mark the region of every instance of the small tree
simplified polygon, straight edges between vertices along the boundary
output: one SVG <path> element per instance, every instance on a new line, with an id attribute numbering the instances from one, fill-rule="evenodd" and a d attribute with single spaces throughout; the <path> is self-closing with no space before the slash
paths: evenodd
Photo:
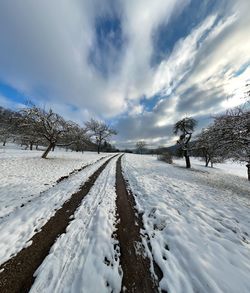
<path id="1" fill-rule="evenodd" d="M 186 117 L 179 121 L 174 125 L 174 134 L 178 134 L 180 132 L 181 134 L 179 139 L 177 142 L 181 147 L 183 151 L 184 156 L 186 161 L 186 168 L 190 168 L 191 166 L 190 162 L 189 145 L 190 141 L 192 137 L 192 134 L 196 125 L 197 125 L 197 121 L 194 119 L 190 117 Z"/>
<path id="2" fill-rule="evenodd" d="M 108 141 L 112 135 L 117 135 L 117 131 L 111 128 L 111 127 L 104 123 L 96 120 L 92 118 L 91 120 L 85 123 L 86 129 L 87 134 L 92 138 L 94 138 L 94 140 L 97 146 L 97 151 L 99 155 L 101 148 L 102 144 L 104 141 Z"/>
<path id="3" fill-rule="evenodd" d="M 136 149 L 141 155 L 145 149 L 146 144 L 145 141 L 138 141 L 136 144 Z"/>

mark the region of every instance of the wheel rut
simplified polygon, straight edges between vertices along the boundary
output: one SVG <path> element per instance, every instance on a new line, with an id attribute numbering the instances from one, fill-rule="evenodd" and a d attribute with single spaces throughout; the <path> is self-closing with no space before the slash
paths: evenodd
<path id="1" fill-rule="evenodd" d="M 18 254 L 0 266 L 0 293 L 28 292 L 34 281 L 33 275 L 48 254 L 51 247 L 59 236 L 65 232 L 71 217 L 80 205 L 83 199 L 88 193 L 101 173 L 114 156 L 113 156 L 105 162 L 95 173 L 90 176 L 87 182 L 81 187 L 79 191 L 73 194 L 69 200 L 65 202 L 61 208 L 55 213 L 41 229 L 41 231 L 37 233 L 31 238 L 32 244 L 26 248 L 22 249 Z"/>
<path id="2" fill-rule="evenodd" d="M 120 261 L 123 273 L 122 286 L 122 292 L 141 292 L 145 293 L 150 292 L 159 292 L 157 280 L 155 280 L 150 271 L 150 261 L 145 252 L 140 233 L 140 229 L 143 229 L 143 224 L 142 217 L 136 213 L 135 206 L 135 201 L 131 192 L 127 190 L 125 181 L 122 174 L 121 157 L 117 160 L 116 179 L 116 186 L 117 200 L 116 198 L 118 224 L 117 225 L 117 232 L 116 232 L 120 247 Z"/>

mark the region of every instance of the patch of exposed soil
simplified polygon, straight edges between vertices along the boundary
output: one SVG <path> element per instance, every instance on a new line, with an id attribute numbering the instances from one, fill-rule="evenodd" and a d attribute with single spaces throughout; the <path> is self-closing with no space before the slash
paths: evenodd
<path id="1" fill-rule="evenodd" d="M 135 201 L 131 192 L 127 190 L 125 181 L 122 174 L 121 161 L 121 157 L 117 160 L 116 181 L 116 186 L 117 198 L 116 202 L 117 206 L 117 217 L 119 220 L 117 224 L 117 236 L 120 246 L 120 261 L 123 272 L 122 289 L 125 292 L 141 292 L 145 293 L 150 292 L 159 292 L 157 280 L 155 280 L 150 271 L 150 261 L 145 253 L 145 249 L 143 246 L 140 233 L 140 229 L 143 229 L 143 224 L 141 216 L 136 214 L 135 205 Z"/>
<path id="2" fill-rule="evenodd" d="M 58 179 L 57 178 L 56 184 L 60 183 L 62 181 L 68 178 L 72 175 L 77 173 L 94 164 L 95 164 L 105 158 L 107 156 L 104 156 L 100 158 L 94 162 L 83 166 L 78 169 L 76 169 L 72 171 L 67 175 L 63 176 Z M 53 187 L 55 186 L 54 184 Z"/>
<path id="3" fill-rule="evenodd" d="M 72 195 L 70 199 L 63 204 L 62 208 L 57 211 L 42 228 L 40 232 L 36 233 L 31 239 L 32 243 L 29 247 L 23 249 L 15 256 L 0 266 L 0 292 L 3 293 L 28 292 L 34 281 L 33 275 L 49 252 L 51 247 L 59 236 L 66 231 L 66 229 L 70 221 L 70 218 L 74 213 L 81 203 L 83 198 L 87 195 L 96 180 L 108 163 L 113 157 L 112 157 L 104 163 L 94 174 L 90 176 L 87 182 L 81 187 L 79 191 Z"/>

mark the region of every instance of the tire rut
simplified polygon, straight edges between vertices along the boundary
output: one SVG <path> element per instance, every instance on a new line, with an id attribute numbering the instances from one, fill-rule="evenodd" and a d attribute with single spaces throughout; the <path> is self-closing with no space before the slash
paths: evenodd
<path id="1" fill-rule="evenodd" d="M 54 216 L 50 218 L 46 224 L 42 227 L 40 232 L 36 233 L 31 239 L 32 243 L 29 247 L 23 249 L 15 256 L 0 266 L 0 293 L 28 292 L 34 281 L 33 275 L 44 259 L 48 254 L 51 247 L 59 236 L 66 231 L 67 226 L 71 220 L 71 217 L 82 202 L 82 200 L 88 193 L 101 173 L 114 156 L 113 156 L 105 162 L 95 173 L 90 176 L 87 182 L 81 187 L 79 191 L 73 194 L 69 200 L 65 202 L 61 208 L 56 212 Z"/>
<path id="2" fill-rule="evenodd" d="M 135 206 L 135 201 L 132 193 L 127 190 L 125 181 L 122 174 L 121 157 L 117 160 L 116 179 L 116 184 L 117 200 L 116 198 L 118 224 L 117 225 L 117 232 L 116 232 L 120 247 L 120 261 L 123 273 L 122 286 L 122 290 L 125 292 L 145 292 L 143 293 L 152 292 L 159 292 L 157 280 L 155 280 L 150 271 L 150 261 L 146 254 L 141 238 L 140 229 L 143 229 L 143 224 L 142 217 L 136 213 Z"/>
<path id="3" fill-rule="evenodd" d="M 80 212 L 85 215 L 81 220 L 81 230 L 77 232 L 72 237 L 77 242 L 81 241 L 82 248 L 80 247 L 81 254 L 86 256 L 80 261 L 79 271 L 85 272 L 85 265 L 88 258 L 88 247 L 91 242 L 93 230 L 92 227 L 98 223 L 98 219 L 96 218 L 97 210 L 103 205 L 107 195 L 105 191 L 109 177 L 114 175 L 110 174 L 111 170 L 107 166 L 95 183 L 97 188 L 93 187 L 88 194 L 85 201 L 82 204 L 80 208 L 86 208 Z M 65 258 L 63 262 L 58 269 L 60 277 L 60 280 L 57 279 L 57 285 L 53 287 L 53 292 L 62 292 L 65 285 L 60 281 L 68 278 L 71 272 L 75 270 L 74 266 L 76 261 L 79 257 L 79 250 L 71 247 L 73 246 L 67 246 L 66 249 L 70 250 L 70 254 L 66 251 L 67 258 Z M 39 285 L 39 276 L 38 279 L 38 284 L 36 284 L 36 279 L 31 289 L 32 292 L 37 292 L 38 288 L 43 288 L 45 287 L 44 282 L 41 287 L 41 282 Z M 49 262 L 47 262 L 47 267 L 42 269 L 42 274 L 46 271 L 50 271 Z M 97 182 L 103 176 L 108 179 L 103 183 Z M 114 164 L 116 166 L 117 157 L 114 157 L 109 164 Z M 110 265 L 110 264 L 106 257 L 103 261 L 107 260 L 106 265 Z M 41 277 L 40 280 L 44 278 L 45 282 L 47 282 L 46 277 Z M 69 224 L 69 234 L 72 229 Z M 77 292 L 79 291 L 72 291 L 73 289 L 68 289 L 68 291 Z M 57 243 L 57 247 L 63 248 Z M 52 248 L 53 253 L 57 250 Z M 108 171 L 108 174 L 103 174 Z M 45 264 L 43 262 L 42 266 Z"/>

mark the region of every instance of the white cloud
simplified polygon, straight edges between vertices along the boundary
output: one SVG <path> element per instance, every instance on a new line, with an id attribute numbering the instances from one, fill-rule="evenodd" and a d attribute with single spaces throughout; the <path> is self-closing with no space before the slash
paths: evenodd
<path id="1" fill-rule="evenodd" d="M 0 29 L 1 38 L 0 43 L 0 78 L 34 100 L 44 100 L 54 103 L 71 103 L 80 108 L 86 108 L 100 116 L 108 117 L 120 114 L 127 110 L 130 99 L 139 99 L 153 76 L 150 67 L 150 60 L 152 52 L 152 33 L 161 23 L 167 23 L 174 11 L 183 9 L 190 0 L 148 1 L 120 1 L 116 9 L 121 19 L 122 29 L 125 41 L 121 59 L 117 67 L 118 72 L 112 73 L 105 77 L 89 63 L 89 52 L 96 46 L 95 25 L 96 18 L 114 14 L 114 9 L 109 0 L 82 1 L 78 0 L 70 1 L 62 0 L 59 5 L 57 0 L 34 1 L 30 0 L 23 2 L 15 0 L 9 2 L 1 2 L 0 7 L 1 24 Z M 115 50 L 107 62 L 115 63 Z"/>
<path id="2" fill-rule="evenodd" d="M 172 139 L 171 124 L 185 115 L 193 115 L 197 117 L 220 111 L 228 107 L 239 104 L 239 98 L 244 90 L 244 85 L 249 78 L 250 46 L 249 32 L 250 28 L 250 20 L 248 16 L 250 2 L 246 0 L 231 1 L 227 8 L 207 17 L 185 37 L 176 43 L 172 52 L 166 56 L 158 66 L 151 67 L 151 59 L 154 52 L 153 35 L 161 25 L 167 26 L 170 20 L 183 11 L 191 0 L 160 0 L 156 1 L 146 0 L 133 0 L 114 2 L 107 0 L 60 0 L 62 1 L 50 0 L 37 1 L 29 0 L 23 1 L 14 0 L 0 2 L 0 79 L 40 104 L 52 106 L 67 119 L 73 119 L 80 122 L 92 116 L 102 119 L 114 117 L 122 117 L 119 124 L 122 141 L 143 138 L 156 144 Z M 97 44 L 95 26 L 97 17 L 114 16 L 120 17 L 123 45 L 118 53 L 111 41 L 105 61 L 109 70 L 107 75 L 102 74 L 89 60 L 89 52 L 96 49 Z M 145 110 L 142 99 L 146 101 L 157 94 L 162 97 L 152 110 Z M 123 122 L 131 125 L 130 132 L 126 132 Z M 6 99 L 0 99 L 0 103 L 7 104 Z M 247 68 L 242 69 L 244 63 Z M 223 15 L 220 20 L 218 15 Z"/>

